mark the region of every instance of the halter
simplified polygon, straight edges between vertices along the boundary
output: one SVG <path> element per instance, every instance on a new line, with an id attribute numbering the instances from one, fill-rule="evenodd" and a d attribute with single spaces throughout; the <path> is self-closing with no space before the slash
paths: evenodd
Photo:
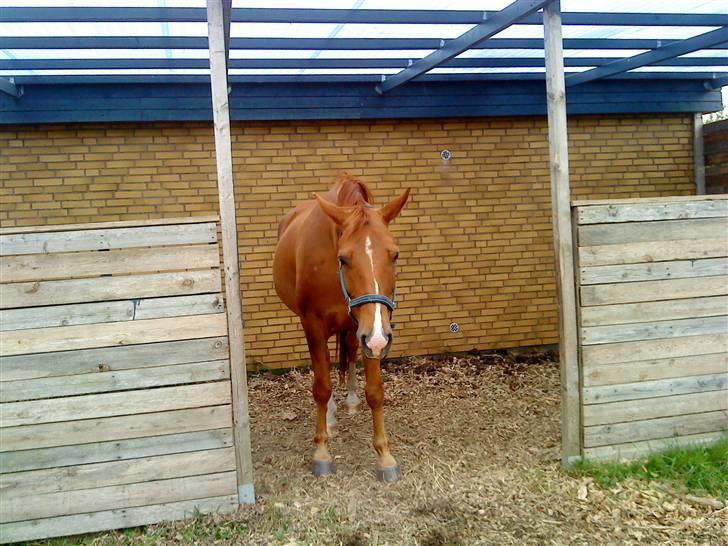
<path id="1" fill-rule="evenodd" d="M 352 299 L 346 287 L 343 272 L 343 265 L 342 260 L 339 260 L 339 277 L 340 283 L 348 308 L 348 315 L 356 322 L 358 322 L 352 313 L 352 309 L 365 304 L 372 303 L 380 303 L 386 306 L 390 310 L 390 314 L 396 307 L 395 299 L 396 297 L 396 287 L 393 291 L 392 299 L 380 294 L 366 294 Z"/>

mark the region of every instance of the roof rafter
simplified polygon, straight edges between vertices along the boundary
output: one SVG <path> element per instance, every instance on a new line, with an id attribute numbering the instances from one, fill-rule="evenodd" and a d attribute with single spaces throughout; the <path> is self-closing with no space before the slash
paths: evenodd
<path id="1" fill-rule="evenodd" d="M 513 3 L 476 26 L 424 58 L 417 61 L 408 68 L 399 73 L 385 79 L 375 89 L 377 93 L 384 94 L 427 72 L 507 28 L 513 24 L 536 12 L 554 0 L 515 0 Z"/>
<path id="2" fill-rule="evenodd" d="M 209 60 L 202 58 L 75 58 L 73 59 L 0 59 L 0 70 L 96 70 L 119 69 L 206 69 L 209 65 Z M 233 58 L 228 61 L 228 69 L 383 69 L 406 68 L 413 62 L 408 58 L 293 58 L 279 59 L 257 58 Z M 502 68 L 545 67 L 544 57 L 523 58 L 505 57 L 469 57 L 467 58 L 454 58 L 441 64 L 439 68 Z M 728 57 L 690 57 L 666 60 L 655 63 L 656 66 L 685 67 L 728 66 Z M 568 57 L 564 59 L 565 67 L 584 67 L 605 66 L 615 60 L 610 57 Z"/>
<path id="3" fill-rule="evenodd" d="M 682 41 L 674 42 L 662 47 L 625 59 L 616 60 L 603 66 L 577 74 L 568 76 L 566 80 L 567 87 L 611 76 L 617 75 L 636 68 L 655 64 L 661 61 L 694 52 L 710 46 L 728 42 L 728 25 L 717 29 Z"/>
<path id="4" fill-rule="evenodd" d="M 207 38 L 200 36 L 60 36 L 16 37 L 0 36 L 0 49 L 207 49 Z M 436 38 L 282 38 L 278 37 L 260 38 L 240 38 L 232 37 L 230 41 L 230 50 L 382 50 L 437 49 L 452 40 L 443 40 Z M 677 40 L 670 39 L 566 38 L 564 42 L 564 49 L 600 49 L 604 50 L 627 49 L 656 49 Z M 543 39 L 535 38 L 493 38 L 476 45 L 471 49 L 543 49 L 544 45 Z M 728 44 L 719 44 L 705 49 L 728 50 Z"/>
<path id="5" fill-rule="evenodd" d="M 407 24 L 477 24 L 496 15 L 497 11 L 462 10 L 330 9 L 269 8 L 233 8 L 232 13 L 232 22 L 304 23 Z M 137 7 L 4 7 L 0 16 L 1 22 L 206 22 L 206 10 L 202 8 Z M 633 13 L 568 12 L 562 14 L 562 25 L 674 26 L 722 26 L 728 24 L 728 14 Z M 539 15 L 533 14 L 521 20 L 521 24 L 542 25 L 542 20 Z"/>

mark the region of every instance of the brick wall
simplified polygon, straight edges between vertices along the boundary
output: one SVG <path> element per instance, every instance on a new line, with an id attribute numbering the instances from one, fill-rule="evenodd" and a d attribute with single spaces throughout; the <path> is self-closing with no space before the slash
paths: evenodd
<path id="1" fill-rule="evenodd" d="M 291 205 L 327 188 L 338 171 L 344 168 L 367 181 L 381 204 L 410 184 L 414 190 L 411 201 L 392 226 L 401 248 L 396 337 L 392 356 L 548 344 L 557 342 L 555 287 L 553 280 L 546 125 L 544 118 L 496 118 L 465 120 L 239 123 L 232 127 L 248 360 L 270 366 L 289 366 L 309 359 L 297 319 L 277 299 L 272 284 L 271 265 L 278 220 Z M 198 123 L 133 124 L 0 127 L 0 221 L 3 226 L 30 225 L 215 214 L 217 205 L 212 127 Z M 569 122 L 573 196 L 578 199 L 693 194 L 692 115 L 664 116 L 574 117 Z M 439 155 L 446 148 L 453 157 L 446 165 Z M 461 331 L 452 335 L 447 326 L 457 321 Z"/>

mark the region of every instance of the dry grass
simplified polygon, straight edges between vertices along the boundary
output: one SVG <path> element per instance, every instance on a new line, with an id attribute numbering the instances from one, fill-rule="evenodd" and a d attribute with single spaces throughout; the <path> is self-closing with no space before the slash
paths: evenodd
<path id="1" fill-rule="evenodd" d="M 520 356 L 476 355 L 462 358 L 410 359 L 389 365 L 385 371 L 386 417 L 394 452 L 403 470 L 403 480 L 394 484 L 378 484 L 373 475 L 375 457 L 370 445 L 371 426 L 368 408 L 350 417 L 340 403 L 339 434 L 330 444 L 338 466 L 338 475 L 316 480 L 309 473 L 313 428 L 313 403 L 310 393 L 311 375 L 308 371 L 250 378 L 250 394 L 257 505 L 243 508 L 234 516 L 210 516 L 186 522 L 152 526 L 140 530 L 88 536 L 83 542 L 97 544 L 161 544 L 165 543 L 398 545 L 515 544 L 727 544 L 728 509 L 698 504 L 645 481 L 627 481 L 607 491 L 586 478 L 575 478 L 561 472 L 558 461 L 559 423 L 559 370 L 548 355 Z"/>

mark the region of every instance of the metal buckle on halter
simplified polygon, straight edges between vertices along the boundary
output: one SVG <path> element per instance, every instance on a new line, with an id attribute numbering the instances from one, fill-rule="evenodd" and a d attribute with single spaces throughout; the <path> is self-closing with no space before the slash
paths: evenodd
<path id="1" fill-rule="evenodd" d="M 396 307 L 396 288 L 394 289 L 392 299 L 380 294 L 366 294 L 353 299 L 350 296 L 346 286 L 343 274 L 343 263 L 341 259 L 339 259 L 339 278 L 341 287 L 348 309 L 349 316 L 356 322 L 358 322 L 352 314 L 352 309 L 359 306 L 370 303 L 379 303 L 385 305 L 390 311 L 390 315 Z M 394 325 L 390 324 L 393 329 Z"/>

